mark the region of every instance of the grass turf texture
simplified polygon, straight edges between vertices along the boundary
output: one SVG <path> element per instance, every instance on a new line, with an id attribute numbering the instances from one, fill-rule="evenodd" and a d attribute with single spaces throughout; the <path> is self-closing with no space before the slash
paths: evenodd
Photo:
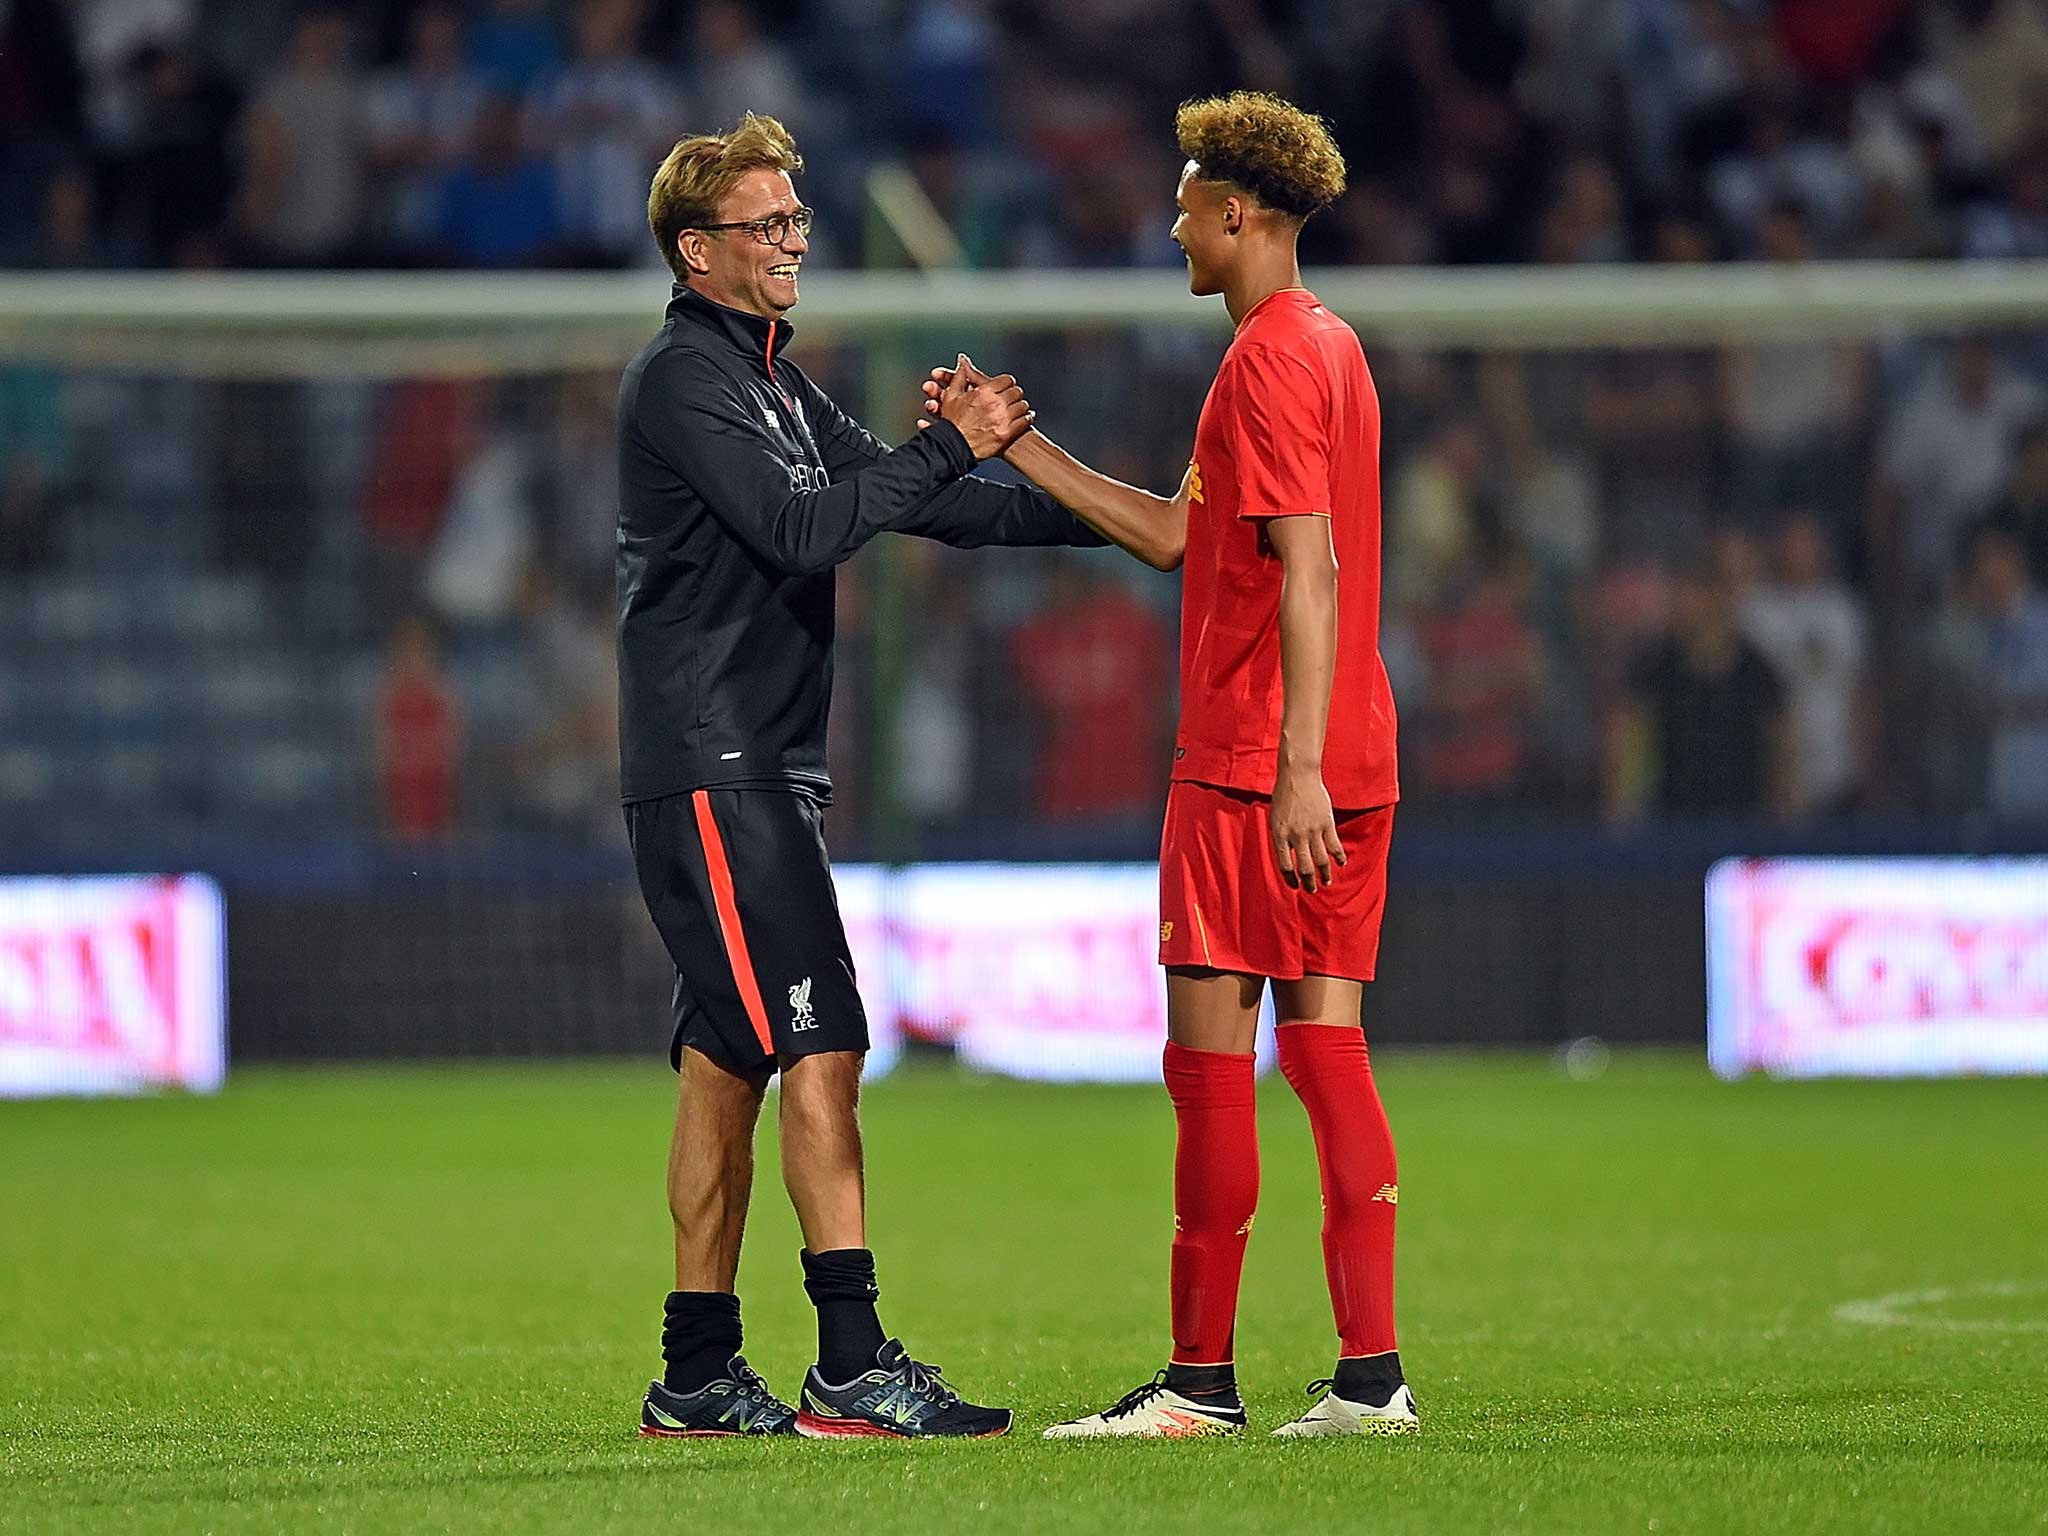
<path id="1" fill-rule="evenodd" d="M 735 1529 L 1187 1530 L 1191 1514 L 1228 1530 L 1517 1531 L 2010 1531 L 2048 1527 L 2048 1082 L 1718 1085 L 1690 1059 L 1624 1056 L 1598 1081 L 1572 1082 L 1539 1059 L 1385 1054 L 1379 1069 L 1403 1152 L 1400 1283 L 1404 1354 L 1426 1421 L 1416 1441 L 1273 1442 L 1261 1432 L 1302 1407 L 1301 1385 L 1331 1364 L 1311 1146 L 1302 1112 L 1275 1078 L 1262 1092 L 1266 1187 L 1246 1273 L 1237 1351 L 1255 1435 L 1203 1444 L 1046 1445 L 1036 1430 L 1144 1380 L 1163 1357 L 1171 1114 L 1157 1089 L 1032 1088 L 921 1068 L 872 1087 L 866 1117 L 884 1320 L 974 1395 L 1016 1405 L 1020 1431 L 1006 1441 L 952 1445 L 648 1442 L 634 1438 L 639 1391 L 653 1370 L 669 1240 L 659 1189 L 672 1082 L 657 1065 L 247 1071 L 219 1099 L 0 1106 L 0 1531 L 643 1530 L 714 1518 Z M 797 1239 L 766 1137 L 742 1279 L 750 1358 L 790 1394 L 810 1356 L 813 1323 L 799 1286 Z M 1839 1320 L 1838 1304 L 1935 1288 L 1968 1292 L 1906 1313 L 1965 1326 L 1876 1326 Z"/>

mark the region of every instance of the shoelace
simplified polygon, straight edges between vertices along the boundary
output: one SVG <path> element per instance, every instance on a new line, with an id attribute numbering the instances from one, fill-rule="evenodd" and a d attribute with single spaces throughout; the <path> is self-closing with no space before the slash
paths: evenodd
<path id="1" fill-rule="evenodd" d="M 958 1401 L 958 1395 L 944 1379 L 941 1370 L 937 1365 L 906 1358 L 901 1370 L 911 1391 L 932 1395 L 942 1407 Z"/>
<path id="2" fill-rule="evenodd" d="M 1127 1416 L 1166 1391 L 1166 1373 L 1162 1368 L 1152 1380 L 1132 1390 L 1103 1413 L 1104 1419 Z"/>
<path id="3" fill-rule="evenodd" d="M 746 1362 L 743 1357 L 735 1356 L 731 1363 L 731 1373 L 743 1396 L 750 1398 L 764 1411 L 786 1411 L 786 1407 L 776 1398 L 763 1377 Z"/>
<path id="4" fill-rule="evenodd" d="M 1311 1382 L 1305 1388 L 1305 1395 L 1313 1398 L 1318 1397 L 1334 1389 L 1335 1382 L 1334 1377 L 1317 1379 Z"/>

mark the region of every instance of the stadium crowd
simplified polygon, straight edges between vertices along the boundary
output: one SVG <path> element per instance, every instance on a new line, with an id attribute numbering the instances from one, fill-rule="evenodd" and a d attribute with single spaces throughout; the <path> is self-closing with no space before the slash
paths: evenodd
<path id="1" fill-rule="evenodd" d="M 1223 82 L 1272 88 L 1329 116 L 1353 163 L 1350 196 L 1310 232 L 1305 257 L 1324 262 L 1592 262 L 1684 256 L 1769 257 L 1771 211 L 1797 206 L 1816 250 L 1831 256 L 2048 255 L 2048 20 L 2037 0 L 1318 0 L 1065 0 L 807 0 L 770 6 L 734 0 L 378 0 L 345 6 L 264 0 L 10 0 L 0 8 L 0 262 L 19 266 L 654 265 L 643 229 L 647 169 L 684 128 L 727 125 L 749 107 L 789 122 L 811 159 L 805 193 L 824 213 L 813 262 L 862 263 L 862 191 L 876 163 L 907 165 L 977 266 L 1172 264 L 1154 189 L 1172 166 L 1168 126 L 1177 100 Z"/>
<path id="2" fill-rule="evenodd" d="M 1315 260 L 1358 263 L 2048 256 L 2048 20 L 2031 0 L 1727 3 L 1711 0 L 1532 0 L 1510 5 L 1090 1 L 1058 6 L 829 0 L 776 8 L 602 0 L 305 9 L 203 0 L 0 0 L 0 258 L 35 267 L 653 264 L 643 213 L 648 170 L 680 129 L 762 107 L 797 127 L 822 264 L 900 263 L 896 247 L 861 244 L 869 169 L 906 166 L 976 264 L 1093 267 L 1169 261 L 1171 104 L 1219 81 L 1270 84 L 1330 114 L 1352 159 L 1352 193 L 1305 240 Z M 1385 410 L 1386 655 L 1403 715 L 1404 790 L 1416 814 L 1453 821 L 1833 823 L 1856 818 L 2048 820 L 2048 352 L 2019 336 L 1649 350 L 1440 353 L 1368 342 Z M 0 367 L 0 827 L 87 839 L 244 826 L 433 842 L 532 831 L 617 841 L 610 643 L 615 376 L 263 381 Z M 1016 851 L 989 829 L 1027 827 L 1039 846 L 1140 856 L 1155 833 L 1172 713 L 1175 584 L 1112 554 L 974 553 L 892 540 L 843 572 L 833 752 L 845 852 Z M 1218 345 L 1210 332 L 979 337 L 977 355 L 1020 374 L 1047 428 L 1107 471 L 1160 489 L 1177 482 Z M 881 430 L 905 425 L 911 400 L 869 398 L 876 371 L 859 345 L 805 340 L 806 368 Z M 938 361 L 964 337 L 917 337 Z"/>

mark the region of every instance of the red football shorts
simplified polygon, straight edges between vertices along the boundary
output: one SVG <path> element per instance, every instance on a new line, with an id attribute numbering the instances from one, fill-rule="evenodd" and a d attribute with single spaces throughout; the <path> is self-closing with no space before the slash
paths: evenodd
<path id="1" fill-rule="evenodd" d="M 1269 833 L 1269 798 L 1194 782 L 1177 781 L 1170 784 L 1160 856 L 1161 965 L 1203 967 L 1286 980 L 1313 974 L 1369 981 L 1374 978 L 1385 898 L 1385 880 L 1394 806 L 1337 813 L 1337 828 L 1348 862 L 1335 868 L 1333 883 L 1312 893 L 1285 885 Z"/>

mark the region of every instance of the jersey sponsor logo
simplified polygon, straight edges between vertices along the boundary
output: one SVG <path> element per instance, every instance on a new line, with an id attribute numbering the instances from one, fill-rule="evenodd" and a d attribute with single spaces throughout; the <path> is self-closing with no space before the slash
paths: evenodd
<path id="1" fill-rule="evenodd" d="M 801 463 L 793 463 L 788 466 L 792 491 L 801 494 L 821 491 L 830 484 L 829 476 L 824 467 Z"/>
<path id="2" fill-rule="evenodd" d="M 1398 1205 L 1398 1185 L 1392 1183 L 1384 1183 L 1372 1197 L 1372 1201 Z"/>
<path id="3" fill-rule="evenodd" d="M 793 1012 L 791 1027 L 794 1032 L 815 1029 L 818 1023 L 811 1000 L 813 979 L 808 976 L 788 988 L 788 999 Z"/>

